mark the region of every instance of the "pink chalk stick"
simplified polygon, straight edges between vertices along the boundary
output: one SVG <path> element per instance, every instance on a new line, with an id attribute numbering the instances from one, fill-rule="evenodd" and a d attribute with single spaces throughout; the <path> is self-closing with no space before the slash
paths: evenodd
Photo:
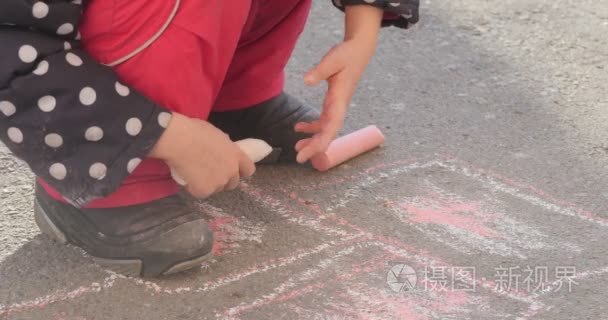
<path id="1" fill-rule="evenodd" d="M 359 130 L 339 138 L 333 141 L 326 152 L 315 156 L 311 160 L 312 166 L 319 171 L 326 171 L 342 163 L 377 147 L 384 143 L 385 137 L 377 127 L 372 125 Z"/>

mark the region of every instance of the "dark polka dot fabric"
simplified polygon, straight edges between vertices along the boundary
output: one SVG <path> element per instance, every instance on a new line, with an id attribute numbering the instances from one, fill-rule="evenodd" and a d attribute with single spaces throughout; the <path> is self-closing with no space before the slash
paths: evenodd
<path id="1" fill-rule="evenodd" d="M 0 140 L 18 157 L 26 161 L 34 173 L 58 191 L 74 205 L 81 206 L 97 198 L 109 195 L 134 170 L 160 137 L 171 118 L 170 113 L 122 83 L 111 69 L 96 62 L 80 48 L 78 26 L 83 10 L 82 0 L 0 0 Z M 418 20 L 418 0 L 333 0 L 334 5 L 343 10 L 345 5 L 364 4 L 381 7 L 387 12 L 385 24 L 406 27 Z"/>
<path id="2" fill-rule="evenodd" d="M 38 2 L 27 0 L 1 0 L 0 5 L 0 77 L 0 139 L 18 157 L 24 159 L 35 173 L 58 191 L 73 204 L 82 205 L 96 198 L 108 195 L 134 170 L 156 142 L 169 122 L 171 114 L 139 94 L 121 82 L 110 68 L 100 65 L 79 48 L 77 27 L 82 9 L 78 1 L 52 1 Z"/>
<path id="3" fill-rule="evenodd" d="M 419 18 L 419 0 L 332 0 L 333 4 L 339 9 L 344 10 L 344 7 L 350 5 L 371 5 L 383 9 L 385 12 L 382 24 L 383 27 L 392 26 L 405 29 L 418 22 Z"/>

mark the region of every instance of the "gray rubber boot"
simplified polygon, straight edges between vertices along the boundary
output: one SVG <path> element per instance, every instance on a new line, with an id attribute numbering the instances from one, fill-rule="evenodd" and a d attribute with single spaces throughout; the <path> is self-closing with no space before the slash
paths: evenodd
<path id="1" fill-rule="evenodd" d="M 198 266 L 210 256 L 213 243 L 213 235 L 203 216 L 190 206 L 188 201 L 184 196 L 176 195 L 141 205 L 107 209 L 79 209 L 68 204 L 57 201 L 49 196 L 41 186 L 37 185 L 35 203 L 35 221 L 43 233 L 63 244 L 70 243 L 81 248 L 91 255 L 96 263 L 105 268 L 130 276 L 154 277 L 176 273 Z"/>
<path id="2" fill-rule="evenodd" d="M 209 122 L 228 134 L 234 141 L 249 138 L 257 138 L 265 141 L 275 148 L 280 148 L 281 152 L 276 160 L 283 162 L 295 162 L 296 154 L 294 147 L 299 140 L 310 137 L 309 134 L 298 133 L 294 131 L 295 124 L 299 122 L 310 122 L 319 118 L 320 114 L 318 110 L 283 92 L 282 94 L 267 101 L 237 111 L 215 112 L 210 115 Z"/>

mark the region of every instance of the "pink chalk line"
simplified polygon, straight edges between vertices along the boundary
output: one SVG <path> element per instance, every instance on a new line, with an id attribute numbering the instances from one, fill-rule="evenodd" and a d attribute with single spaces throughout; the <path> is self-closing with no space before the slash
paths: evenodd
<path id="1" fill-rule="evenodd" d="M 475 283 L 476 287 L 483 288 L 496 295 L 506 297 L 511 299 L 517 301 L 529 304 L 536 303 L 531 296 L 527 296 L 525 292 L 521 290 L 519 292 L 513 291 L 504 291 L 498 290 L 495 282 L 491 280 L 485 280 L 477 278 L 474 279 L 470 277 L 466 279 Z M 387 244 L 383 242 L 374 242 L 378 247 L 385 250 L 398 257 L 407 257 L 411 255 L 408 252 L 396 247 Z M 438 266 L 451 267 L 452 265 L 431 260 L 414 260 L 417 264 L 424 266 L 429 266 L 434 265 Z"/>
<path id="2" fill-rule="evenodd" d="M 258 264 L 240 271 L 229 274 L 212 281 L 209 281 L 196 288 L 186 287 L 171 289 L 164 288 L 154 282 L 133 278 L 128 278 L 136 284 L 145 286 L 147 290 L 151 290 L 157 293 L 171 295 L 185 293 L 195 293 L 208 292 L 227 285 L 241 280 L 253 275 L 267 272 L 271 270 L 283 267 L 290 265 L 307 257 L 332 248 L 338 248 L 342 246 L 358 242 L 357 236 L 334 241 L 329 241 L 314 248 L 303 250 L 299 250 L 289 256 L 277 259 L 273 259 L 264 263 Z"/>
<path id="3" fill-rule="evenodd" d="M 440 161 L 430 161 L 422 163 L 419 162 L 409 163 L 405 165 L 393 167 L 391 170 L 378 172 L 373 175 L 370 174 L 363 177 L 358 181 L 352 185 L 348 187 L 343 196 L 336 204 L 327 207 L 325 211 L 331 212 L 338 208 L 346 207 L 347 204 L 354 199 L 359 198 L 359 193 L 362 189 L 381 182 L 386 181 L 386 179 L 396 175 L 411 172 L 417 170 L 429 168 L 442 165 Z"/>
<path id="4" fill-rule="evenodd" d="M 503 236 L 497 234 L 495 230 L 487 228 L 476 220 L 477 216 L 473 217 L 463 215 L 459 213 L 451 213 L 452 208 L 463 209 L 463 207 L 455 206 L 441 207 L 449 209 L 446 213 L 444 210 L 434 211 L 434 214 L 426 214 L 428 208 L 424 207 L 419 207 L 419 204 L 410 204 L 419 209 L 413 210 L 407 206 L 399 205 L 388 199 L 377 197 L 377 199 L 383 201 L 396 217 L 420 232 L 426 234 L 432 241 L 440 243 L 457 251 L 466 254 L 472 254 L 470 248 L 504 256 L 515 256 L 524 260 L 525 256 L 515 249 L 507 246 L 504 241 L 495 241 L 495 238 L 503 238 Z M 427 227 L 430 225 L 435 225 L 444 227 L 445 232 L 451 233 L 447 237 L 438 230 Z M 444 214 L 449 219 L 443 219 Z M 485 219 L 482 216 L 480 220 Z"/>
<path id="5" fill-rule="evenodd" d="M 419 250 L 402 242 L 397 239 L 391 237 L 378 235 L 365 229 L 360 227 L 355 224 L 351 223 L 346 219 L 333 214 L 326 213 L 316 204 L 300 197 L 296 194 L 283 189 L 279 189 L 296 203 L 307 208 L 308 210 L 316 215 L 320 221 L 326 223 L 331 222 L 338 225 L 347 227 L 357 232 L 356 234 L 364 237 L 368 239 L 368 241 L 375 241 L 407 251 L 407 256 L 417 261 L 441 263 L 445 263 L 440 258 L 432 256 L 425 252 L 426 253 L 419 252 Z M 297 211 L 291 205 L 283 204 L 285 207 L 291 209 L 286 211 L 288 213 Z"/>
<path id="6" fill-rule="evenodd" d="M 342 175 L 339 177 L 326 178 L 322 181 L 313 183 L 305 186 L 299 187 L 303 190 L 317 190 L 341 184 L 366 176 L 378 170 L 398 166 L 414 164 L 420 161 L 415 159 L 411 158 L 397 161 L 390 163 L 383 163 L 372 166 L 364 170 L 351 175 Z"/>
<path id="7" fill-rule="evenodd" d="M 497 190 L 509 190 L 504 192 L 526 200 L 533 200 L 533 203 L 545 208 L 548 210 L 568 216 L 572 216 L 604 226 L 608 226 L 608 219 L 598 216 L 587 210 L 579 208 L 571 202 L 554 198 L 543 191 L 533 186 L 508 178 L 489 170 L 474 167 L 463 160 L 452 158 L 442 166 L 452 171 L 459 171 L 469 177 L 473 177 L 480 181 L 485 180 L 488 184 L 492 186 Z M 535 197 L 520 193 L 518 189 L 526 189 L 531 191 L 539 197 Z M 460 168 L 456 168 L 451 164 L 456 163 L 461 164 Z M 504 185 L 510 186 L 510 188 Z"/>
<path id="8" fill-rule="evenodd" d="M 180 287 L 172 289 L 164 288 L 156 283 L 140 279 L 123 276 L 107 270 L 105 271 L 110 275 L 104 279 L 101 284 L 95 282 L 87 286 L 83 286 L 71 291 L 59 290 L 58 292 L 29 301 L 17 303 L 7 306 L 0 305 L 0 316 L 18 313 L 32 309 L 38 309 L 43 308 L 53 303 L 72 300 L 93 293 L 97 293 L 113 287 L 117 279 L 130 282 L 137 285 L 144 286 L 155 293 L 171 295 L 178 294 L 208 292 L 241 280 L 253 275 L 267 272 L 271 270 L 287 266 L 292 264 L 302 259 L 329 249 L 357 242 L 357 237 L 353 236 L 339 240 L 331 241 L 310 249 L 297 251 L 293 254 L 285 257 L 271 260 L 219 278 L 213 281 L 209 281 L 196 288 L 186 287 Z"/>
<path id="9" fill-rule="evenodd" d="M 393 175 L 403 173 L 415 169 L 420 169 L 435 166 L 439 166 L 454 172 L 457 172 L 456 168 L 440 161 L 433 161 L 422 164 L 418 163 L 411 163 L 403 167 L 398 167 L 386 173 L 380 173 L 379 178 L 365 177 L 364 182 L 355 187 L 361 188 L 381 181 L 385 178 Z M 542 304 L 521 293 L 505 292 L 497 290 L 495 284 L 490 281 L 484 281 L 478 280 L 478 285 L 500 296 L 505 296 L 518 301 L 526 303 L 530 305 L 530 310 L 537 310 L 541 308 Z M 292 198 L 297 198 L 298 203 L 303 204 L 307 204 L 307 207 L 317 214 L 323 221 L 332 216 L 322 211 L 319 207 L 306 200 L 299 198 L 293 193 L 287 194 Z M 370 233 L 354 225 L 350 224 L 347 220 L 340 218 L 333 218 L 338 224 L 343 225 L 360 232 L 364 232 L 365 236 L 370 236 Z M 398 241 L 387 241 L 384 238 L 383 245 L 388 244 L 392 246 L 402 247 L 404 245 Z M 553 211 L 563 209 L 559 207 L 545 207 L 546 208 Z M 414 249 L 405 245 L 409 254 Z M 350 192 L 349 196 L 355 198 L 357 194 Z M 464 168 L 464 173 L 470 173 L 470 170 Z M 389 164 L 383 167 L 390 167 Z M 367 172 L 372 172 L 375 170 L 370 170 Z M 288 192 L 283 190 L 284 194 Z M 532 203 L 537 205 L 540 203 Z M 519 197 L 528 200 L 527 198 Z M 373 239 L 374 234 L 371 234 Z M 342 203 L 344 206 L 346 203 Z"/>
<path id="10" fill-rule="evenodd" d="M 67 301 L 75 299 L 91 293 L 97 293 L 110 288 L 114 286 L 116 280 L 120 277 L 115 274 L 110 274 L 109 276 L 103 279 L 101 283 L 95 282 L 88 286 L 82 286 L 76 289 L 70 291 L 60 290 L 54 293 L 29 301 L 13 304 L 9 306 L 0 306 L 0 316 L 8 316 L 28 310 L 33 309 L 41 309 L 51 304 L 62 301 Z"/>
<path id="11" fill-rule="evenodd" d="M 437 258 L 433 258 L 428 255 L 415 254 L 417 250 L 404 244 L 397 240 L 387 237 L 375 235 L 349 222 L 345 219 L 337 217 L 323 212 L 318 205 L 299 197 L 293 192 L 286 195 L 301 205 L 307 207 L 310 211 L 315 212 L 320 219 L 324 221 L 328 220 L 341 225 L 346 226 L 361 233 L 367 238 L 371 240 L 376 239 L 375 244 L 380 247 L 391 252 L 397 253 L 401 256 L 409 257 L 415 261 L 422 264 L 433 263 L 443 265 L 448 265 Z M 495 290 L 494 282 L 477 280 L 477 284 L 481 287 L 485 288 L 501 296 L 505 296 L 518 301 L 526 302 L 531 304 L 535 302 L 520 295 L 509 292 L 502 292 Z M 288 215 L 297 212 L 288 204 L 282 204 L 284 214 Z M 282 203 L 270 196 L 266 195 L 264 199 L 268 203 L 272 203 L 276 206 Z M 264 193 L 248 185 L 250 193 L 253 190 L 257 191 L 252 195 L 260 195 Z M 285 193 L 288 191 L 281 190 Z"/>
<path id="12" fill-rule="evenodd" d="M 483 237 L 495 238 L 499 236 L 493 231 L 483 224 L 488 221 L 488 216 L 481 213 L 482 209 L 480 203 L 475 201 L 471 202 L 456 201 L 450 202 L 446 201 L 439 196 L 420 198 L 413 202 L 405 202 L 397 204 L 389 203 L 391 205 L 402 209 L 411 214 L 410 220 L 419 223 L 424 223 L 441 224 L 454 227 L 471 232 Z M 470 212 L 473 216 L 462 214 Z"/>
<path id="13" fill-rule="evenodd" d="M 321 270 L 325 269 L 330 265 L 335 265 L 336 258 L 353 253 L 354 248 L 348 248 L 331 258 L 325 260 L 320 263 L 318 268 L 305 271 L 295 278 L 290 279 L 274 289 L 272 293 L 268 294 L 249 303 L 230 308 L 221 313 L 216 314 L 216 317 L 224 319 L 238 319 L 239 315 L 273 304 L 284 303 L 302 296 L 317 292 L 328 284 L 328 280 L 319 280 Z M 402 299 L 393 303 L 390 301 L 396 298 L 378 290 L 377 294 L 371 294 L 364 296 L 372 304 L 384 306 L 383 311 L 388 306 L 399 319 L 427 319 L 427 317 L 420 317 L 422 312 L 417 310 L 419 306 L 424 305 L 423 301 L 418 299 L 410 301 Z M 430 314 L 440 312 L 464 311 L 459 307 L 471 302 L 471 298 L 463 292 L 441 292 L 437 293 L 431 292 L 431 296 L 440 295 L 434 301 L 426 304 L 429 309 L 426 313 Z M 387 261 L 398 259 L 397 255 L 390 253 L 375 257 L 369 258 L 367 262 L 352 267 L 350 272 L 346 272 L 336 277 L 330 282 L 337 282 L 341 284 L 347 284 L 359 274 L 368 274 L 386 266 Z M 339 318 L 343 318 L 347 315 L 349 319 L 370 319 L 374 314 L 373 310 L 367 309 L 365 313 L 354 313 L 351 309 L 335 308 L 339 311 L 346 311 Z M 366 245 L 375 244 L 382 249 L 387 247 L 381 243 L 366 243 Z M 381 315 L 372 319 L 383 319 Z M 406 317 L 406 315 L 412 316 L 416 315 L 415 318 Z M 351 307 L 360 305 L 360 301 Z M 380 310 L 376 310 L 378 316 Z M 356 291 L 360 293 L 361 289 Z"/>
<path id="14" fill-rule="evenodd" d="M 444 261 L 440 258 L 431 256 L 428 252 L 425 252 L 404 244 L 399 240 L 389 237 L 377 235 L 364 229 L 352 224 L 345 219 L 323 213 L 318 205 L 316 205 L 310 201 L 300 198 L 294 193 L 290 193 L 289 196 L 301 204 L 305 204 L 314 212 L 326 219 L 333 220 L 342 225 L 346 225 L 358 231 L 369 239 L 370 243 L 375 245 L 396 255 L 412 260 L 420 265 L 433 265 L 450 266 L 451 264 Z M 484 281 L 480 279 L 476 279 L 476 284 L 499 295 L 508 297 L 521 302 L 532 303 L 532 301 L 526 298 L 522 292 L 505 292 L 497 290 L 494 282 L 488 280 Z"/>
<path id="15" fill-rule="evenodd" d="M 293 206 L 288 205 L 277 199 L 265 193 L 264 191 L 257 188 L 246 183 L 241 183 L 241 190 L 246 194 L 256 201 L 259 202 L 271 211 L 271 212 L 276 213 L 290 222 L 300 225 L 305 226 L 322 233 L 342 237 L 352 236 L 352 233 L 348 231 L 325 225 L 322 220 L 310 218 L 304 213 L 293 208 Z"/>
<path id="16" fill-rule="evenodd" d="M 407 172 L 414 170 L 437 166 L 453 172 L 458 173 L 482 183 L 491 190 L 501 192 L 524 200 L 532 204 L 553 212 L 563 215 L 575 217 L 597 224 L 604 227 L 608 226 L 608 220 L 604 218 L 599 217 L 588 211 L 577 208 L 571 205 L 560 206 L 554 203 L 566 203 L 566 202 L 554 199 L 548 196 L 544 193 L 533 187 L 514 182 L 511 180 L 484 171 L 480 169 L 457 166 L 458 160 L 453 160 L 446 162 L 438 160 L 434 160 L 426 163 L 413 163 L 403 166 L 399 166 L 391 170 L 376 172 L 374 169 L 375 177 L 369 176 L 363 179 L 354 186 L 348 188 L 346 192 L 343 200 L 336 205 L 328 207 L 327 211 L 331 211 L 337 207 L 343 207 L 353 199 L 358 197 L 358 192 L 363 188 L 381 182 L 384 178 Z M 533 192 L 536 196 L 520 192 L 519 188 L 525 188 Z M 556 202 L 551 203 L 547 201 Z"/>
<path id="17" fill-rule="evenodd" d="M 347 226 L 359 232 L 372 241 L 376 241 L 382 244 L 379 246 L 392 252 L 398 252 L 402 256 L 409 257 L 418 263 L 434 264 L 446 266 L 453 265 L 443 261 L 442 259 L 421 252 L 417 249 L 404 244 L 399 240 L 389 237 L 377 235 L 349 222 L 345 219 L 332 214 L 328 214 L 322 211 L 319 206 L 308 200 L 302 199 L 293 192 L 281 191 L 297 202 L 305 206 L 324 220 L 330 220 L 342 225 Z M 479 286 L 489 290 L 489 291 L 499 295 L 508 297 L 514 300 L 531 304 L 536 302 L 529 299 L 520 293 L 504 292 L 496 290 L 494 282 L 490 281 L 484 281 L 477 279 L 476 281 Z M 438 162 L 432 162 L 422 165 L 414 165 L 417 167 L 426 167 L 440 163 Z M 397 168 L 396 171 L 405 172 L 411 170 L 412 166 L 405 168 Z"/>
<path id="18" fill-rule="evenodd" d="M 266 294 L 259 298 L 248 304 L 241 304 L 238 306 L 230 308 L 221 313 L 216 315 L 218 318 L 227 319 L 235 319 L 240 314 L 267 305 L 290 300 L 308 293 L 317 291 L 325 286 L 326 282 L 321 281 L 306 285 L 301 284 L 309 282 L 319 277 L 320 272 L 333 266 L 339 258 L 352 254 L 355 250 L 369 246 L 369 243 L 361 243 L 354 246 L 348 247 L 319 262 L 317 267 L 312 268 L 302 272 L 299 276 L 290 278 L 286 281 L 274 289 L 272 293 Z M 351 279 L 357 274 L 372 272 L 382 266 L 386 266 L 386 262 L 393 256 L 384 254 L 379 257 L 371 259 L 367 262 L 357 265 L 351 268 L 351 272 L 337 276 L 336 279 L 345 281 Z"/>
<path id="19" fill-rule="evenodd" d="M 491 280 L 485 280 L 478 278 L 473 279 L 470 276 L 467 280 L 475 283 L 476 287 L 485 289 L 491 293 L 498 296 L 506 297 L 512 300 L 528 304 L 532 308 L 539 308 L 543 306 L 543 304 L 537 301 L 531 296 L 527 296 L 525 292 L 520 290 L 519 292 L 514 290 L 508 291 L 504 291 L 498 290 L 495 282 Z M 392 246 L 388 246 L 384 243 L 376 243 L 377 246 L 392 253 L 393 255 L 398 256 L 403 256 L 409 254 L 398 248 Z M 427 262 L 426 266 L 432 265 L 436 265 L 441 266 L 450 267 L 450 265 L 443 263 L 435 264 L 435 262 Z"/>
<path id="20" fill-rule="evenodd" d="M 208 223 L 214 234 L 215 241 L 213 247 L 213 252 L 215 256 L 223 255 L 240 247 L 241 243 L 245 241 L 261 243 L 265 228 L 263 224 L 250 221 L 243 217 L 237 217 L 224 213 L 222 209 L 204 203 L 199 204 L 201 211 L 207 212 L 211 217 Z"/>
<path id="21" fill-rule="evenodd" d="M 397 201 L 379 196 L 374 197 L 377 202 L 381 202 L 399 219 L 438 242 L 465 254 L 472 254 L 468 247 L 503 256 L 515 256 L 522 259 L 527 257 L 516 248 L 528 249 L 526 250 L 560 246 L 575 251 L 582 250 L 574 244 L 563 242 L 557 242 L 545 243 L 542 239 L 546 236 L 539 231 L 531 228 L 526 223 L 521 223 L 509 217 L 484 201 L 468 200 L 445 191 L 427 180 L 429 187 L 424 189 L 428 195 L 411 197 L 407 197 L 402 201 Z M 450 233 L 449 239 L 444 239 L 440 231 L 428 226 L 441 226 L 444 231 Z M 488 223 L 495 224 L 497 228 L 489 228 Z M 501 238 L 498 242 L 496 238 Z"/>
<path id="22" fill-rule="evenodd" d="M 334 221 L 340 225 L 348 226 L 368 238 L 370 242 L 375 242 L 381 244 L 379 246 L 393 253 L 399 253 L 401 257 L 406 257 L 420 264 L 433 264 L 445 266 L 453 265 L 444 261 L 440 258 L 431 256 L 428 252 L 422 252 L 417 249 L 403 243 L 397 239 L 389 237 L 377 235 L 351 223 L 347 220 L 332 214 L 328 214 L 322 211 L 320 207 L 311 201 L 301 198 L 294 193 L 285 190 L 281 190 L 296 202 L 306 206 L 310 210 L 315 213 L 324 220 Z M 502 296 L 506 296 L 515 300 L 529 303 L 533 302 L 520 295 L 509 292 L 503 292 L 496 290 L 493 282 L 489 281 L 481 281 L 479 278 L 477 281 L 478 285 Z M 293 212 L 293 210 L 289 210 L 288 212 Z M 409 170 L 409 168 L 404 170 Z"/>
<path id="23" fill-rule="evenodd" d="M 491 171 L 473 167 L 468 163 L 453 157 L 445 157 L 446 162 L 438 160 L 427 162 L 422 164 L 412 159 L 400 160 L 395 162 L 373 166 L 365 170 L 358 174 L 346 177 L 339 180 L 331 180 L 320 185 L 310 185 L 309 189 L 318 189 L 321 187 L 327 187 L 353 180 L 372 173 L 394 167 L 400 167 L 390 172 L 392 174 L 401 173 L 410 169 L 426 168 L 430 165 L 437 165 L 455 172 L 458 170 L 449 164 L 454 163 L 460 163 L 469 166 L 470 169 L 460 167 L 460 171 L 467 173 L 469 177 L 476 177 L 479 181 L 482 178 L 494 178 L 500 180 L 505 184 L 511 185 L 513 187 L 527 189 L 546 200 L 553 202 L 554 204 L 543 203 L 543 206 L 549 210 L 567 215 L 574 216 L 606 226 L 608 225 L 608 219 L 596 215 L 586 210 L 578 208 L 574 205 L 566 201 L 557 199 L 536 188 L 505 177 Z M 563 206 L 568 207 L 570 212 L 565 211 L 555 204 Z M 490 179 L 492 184 L 499 183 L 493 179 Z M 526 195 L 515 193 L 521 198 Z"/>

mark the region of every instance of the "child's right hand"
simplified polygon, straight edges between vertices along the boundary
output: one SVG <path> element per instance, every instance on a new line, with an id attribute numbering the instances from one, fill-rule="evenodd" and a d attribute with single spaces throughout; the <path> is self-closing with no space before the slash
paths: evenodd
<path id="1" fill-rule="evenodd" d="M 295 126 L 296 131 L 313 135 L 311 137 L 299 141 L 295 146 L 297 153 L 297 162 L 304 163 L 315 155 L 326 151 L 339 132 L 343 125 L 347 109 L 354 94 L 358 83 L 362 75 L 374 53 L 384 11 L 375 7 L 360 5 L 346 6 L 345 41 L 331 49 L 323 58 L 320 63 L 305 76 L 305 83 L 309 85 L 317 85 L 324 80 L 328 82 L 328 89 L 326 94 L 320 119 L 309 123 L 303 122 Z"/>
<path id="2" fill-rule="evenodd" d="M 170 167 L 174 169 L 187 184 L 186 190 L 198 198 L 206 198 L 217 192 L 234 189 L 238 186 L 241 177 L 250 177 L 255 171 L 255 165 L 241 149 L 224 133 L 206 121 L 186 117 L 175 112 L 167 128 L 148 156 L 165 160 Z"/>

